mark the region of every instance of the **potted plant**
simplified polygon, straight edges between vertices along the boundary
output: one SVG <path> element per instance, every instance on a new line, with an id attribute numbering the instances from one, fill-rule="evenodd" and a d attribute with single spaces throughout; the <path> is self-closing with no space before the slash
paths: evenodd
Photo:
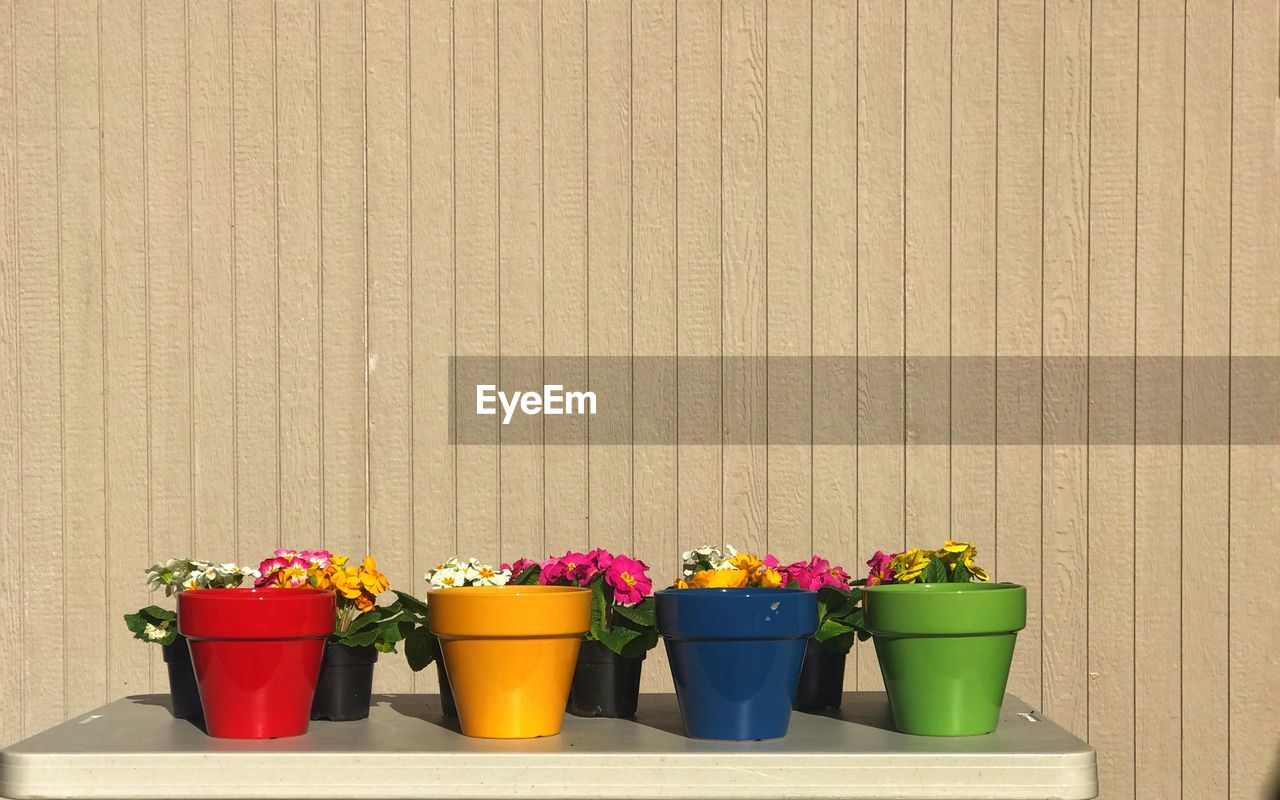
<path id="1" fill-rule="evenodd" d="M 429 610 L 426 604 L 396 592 L 415 620 L 416 626 L 406 640 L 406 657 L 413 671 L 420 671 L 433 662 L 436 666 L 442 715 L 454 720 L 459 716 L 438 640 L 431 631 L 429 623 Z M 505 564 L 497 568 L 473 558 L 465 560 L 455 556 L 427 571 L 424 578 L 432 589 L 443 589 L 470 586 L 504 586 L 514 579 L 509 566 Z M 525 583 L 530 582 L 526 575 Z"/>
<path id="2" fill-rule="evenodd" d="M 591 592 L 581 587 L 511 584 L 509 571 L 469 562 L 453 562 L 429 573 L 430 590 L 427 597 L 429 629 L 438 640 L 463 735 L 485 738 L 529 738 L 559 733 L 582 635 L 590 629 Z"/>
<path id="3" fill-rule="evenodd" d="M 327 636 L 333 632 L 336 612 L 334 593 L 314 588 L 283 588 L 277 587 L 186 590 L 177 595 L 179 631 L 188 641 L 208 734 L 214 737 L 251 739 L 296 736 L 306 732 Z"/>
<path id="4" fill-rule="evenodd" d="M 592 592 L 591 625 L 580 648 L 569 695 L 568 712 L 583 717 L 627 718 L 634 716 L 637 708 L 642 665 L 647 653 L 657 642 L 652 583 L 647 574 L 647 565 L 637 559 L 598 548 L 587 553 L 568 552 L 563 556 L 537 564 L 523 559 L 510 566 L 516 584 L 533 583 L 587 588 Z"/>
<path id="5" fill-rule="evenodd" d="M 310 716 L 311 720 L 349 721 L 367 718 L 370 709 L 374 669 L 379 653 L 394 653 L 397 645 L 416 625 L 399 599 L 385 605 L 377 605 L 378 596 L 389 589 L 389 583 L 372 556 L 366 556 L 359 565 L 350 565 L 348 557 L 321 550 L 276 550 L 272 556 L 261 563 L 256 586 L 290 588 L 308 587 L 332 592 L 335 596 L 336 614 L 334 629 L 327 641 Z"/>
<path id="6" fill-rule="evenodd" d="M 929 551 L 914 548 L 891 556 L 877 552 L 868 563 L 872 569 L 862 587 L 862 615 L 857 625 L 873 639 L 895 723 L 900 732 L 919 735 L 958 736 L 991 733 L 997 725 L 1018 631 L 1026 625 L 1025 588 L 1014 584 L 989 582 L 986 571 L 975 564 L 976 550 L 969 542 L 947 541 L 940 549 Z"/>
<path id="7" fill-rule="evenodd" d="M 176 718 L 194 720 L 202 719 L 201 705 L 186 639 L 179 634 L 176 612 L 152 605 L 123 616 L 127 626 L 137 639 L 161 646 L 170 684 L 171 712 Z M 153 592 L 163 588 L 166 597 L 171 597 L 185 589 L 237 588 L 247 578 L 256 578 L 259 574 L 250 568 L 228 563 L 219 564 L 187 559 L 171 559 L 148 568 L 146 575 L 148 586 Z"/>
<path id="8" fill-rule="evenodd" d="M 784 586 L 817 591 L 818 605 L 818 627 L 807 643 L 793 708 L 804 711 L 820 711 L 839 707 L 842 702 L 845 666 L 848 653 L 856 637 L 855 615 L 859 608 L 860 595 L 850 590 L 851 578 L 843 567 L 831 565 L 829 561 L 815 554 L 810 560 L 781 565 L 771 556 L 765 557 L 765 563 L 779 571 Z"/>
<path id="9" fill-rule="evenodd" d="M 808 639 L 818 627 L 817 591 L 784 587 L 782 574 L 762 559 L 733 549 L 707 546 L 684 554 L 682 574 L 673 587 L 656 593 L 656 626 L 666 645 L 680 709 L 688 735 L 697 739 L 750 740 L 777 738 L 786 734 Z"/>

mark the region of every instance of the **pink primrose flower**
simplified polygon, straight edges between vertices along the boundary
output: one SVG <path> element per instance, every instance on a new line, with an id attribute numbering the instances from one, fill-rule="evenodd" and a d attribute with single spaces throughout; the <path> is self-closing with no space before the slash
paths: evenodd
<path id="1" fill-rule="evenodd" d="M 622 555 L 612 557 L 605 573 L 605 581 L 614 591 L 614 602 L 623 605 L 632 605 L 641 601 L 652 591 L 652 581 L 647 575 L 647 566 L 644 562 Z"/>

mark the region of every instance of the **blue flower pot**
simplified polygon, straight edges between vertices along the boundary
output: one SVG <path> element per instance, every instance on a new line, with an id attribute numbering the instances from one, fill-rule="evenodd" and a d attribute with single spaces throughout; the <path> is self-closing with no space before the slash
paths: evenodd
<path id="1" fill-rule="evenodd" d="M 772 588 L 764 589 L 675 589 L 656 592 L 657 631 L 663 636 L 687 734 L 693 738 L 723 740 L 758 740 L 785 736 L 808 641 L 818 625 L 817 592 L 797 589 Z"/>

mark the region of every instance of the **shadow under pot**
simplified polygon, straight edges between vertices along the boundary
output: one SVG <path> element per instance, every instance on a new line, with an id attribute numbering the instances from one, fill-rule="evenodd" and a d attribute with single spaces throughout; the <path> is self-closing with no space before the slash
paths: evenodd
<path id="1" fill-rule="evenodd" d="M 193 721 L 198 721 L 204 718 L 187 640 L 179 635 L 173 642 L 162 647 L 163 657 L 168 673 L 171 703 L 171 713 L 175 718 Z"/>
<path id="2" fill-rule="evenodd" d="M 847 652 L 837 652 L 810 638 L 807 644 L 793 707 L 797 711 L 821 711 L 840 708 L 842 699 Z"/>
<path id="3" fill-rule="evenodd" d="M 352 647 L 330 640 L 325 643 L 325 650 L 310 714 L 311 720 L 350 721 L 368 718 L 370 711 L 374 670 L 378 657 L 378 651 L 372 646 Z"/>
<path id="4" fill-rule="evenodd" d="M 591 593 L 579 587 L 509 586 L 495 587 L 461 587 L 428 592 L 429 622 L 447 666 L 447 682 L 453 692 L 463 735 L 486 738 L 527 738 L 554 735 L 560 732 L 581 639 L 589 628 Z"/>
<path id="5" fill-rule="evenodd" d="M 625 657 L 614 652 L 598 640 L 582 641 L 570 691 L 567 711 L 579 717 L 629 718 L 634 716 L 637 709 L 640 680 L 644 657 Z"/>
<path id="6" fill-rule="evenodd" d="M 327 637 L 333 632 L 335 617 L 334 593 L 306 588 L 189 589 L 178 595 L 178 631 L 188 639 L 208 735 L 219 738 L 259 739 L 295 736 L 306 733 Z"/>
<path id="7" fill-rule="evenodd" d="M 1026 623 L 1026 588 L 1012 584 L 968 583 L 884 584 L 863 589 L 864 625 L 871 632 L 895 724 L 900 732 L 917 735 L 946 736 L 980 735 L 992 732 L 997 727 L 1017 635 Z"/>
<path id="8" fill-rule="evenodd" d="M 785 588 L 746 588 L 742 589 L 668 589 L 655 593 L 657 625 L 666 647 L 686 733 L 692 738 L 720 740 L 755 740 L 779 738 L 786 734 L 808 640 L 817 628 L 817 592 Z"/>
<path id="9" fill-rule="evenodd" d="M 439 691 L 443 715 L 450 719 L 457 719 L 458 715 L 456 704 L 450 684 L 442 654 L 437 652 L 435 658 L 439 687 Z"/>

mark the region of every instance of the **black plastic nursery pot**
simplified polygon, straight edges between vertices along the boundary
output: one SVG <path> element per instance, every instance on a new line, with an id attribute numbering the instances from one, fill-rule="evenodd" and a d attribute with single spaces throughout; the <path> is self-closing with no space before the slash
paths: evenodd
<path id="1" fill-rule="evenodd" d="M 839 708 L 842 701 L 844 676 L 847 654 L 830 649 L 811 637 L 807 644 L 793 708 L 799 711 L 820 711 Z"/>
<path id="2" fill-rule="evenodd" d="M 619 655 L 599 641 L 582 641 L 569 695 L 567 710 L 572 714 L 582 717 L 632 718 L 637 710 L 640 679 L 644 656 L 632 658 Z"/>
<path id="3" fill-rule="evenodd" d="M 370 710 L 374 668 L 378 657 L 378 651 L 371 646 L 351 647 L 332 641 L 327 641 L 311 710 L 310 720 L 350 721 L 368 718 Z"/>
<path id="4" fill-rule="evenodd" d="M 175 718 L 190 720 L 199 720 L 203 718 L 203 713 L 188 644 L 186 637 L 178 636 L 173 642 L 162 647 L 163 659 L 166 664 L 169 678 L 171 701 L 171 712 Z"/>
<path id="5" fill-rule="evenodd" d="M 457 719 L 458 715 L 451 687 L 442 655 L 438 651 L 435 658 L 437 671 L 442 712 L 446 718 Z"/>

